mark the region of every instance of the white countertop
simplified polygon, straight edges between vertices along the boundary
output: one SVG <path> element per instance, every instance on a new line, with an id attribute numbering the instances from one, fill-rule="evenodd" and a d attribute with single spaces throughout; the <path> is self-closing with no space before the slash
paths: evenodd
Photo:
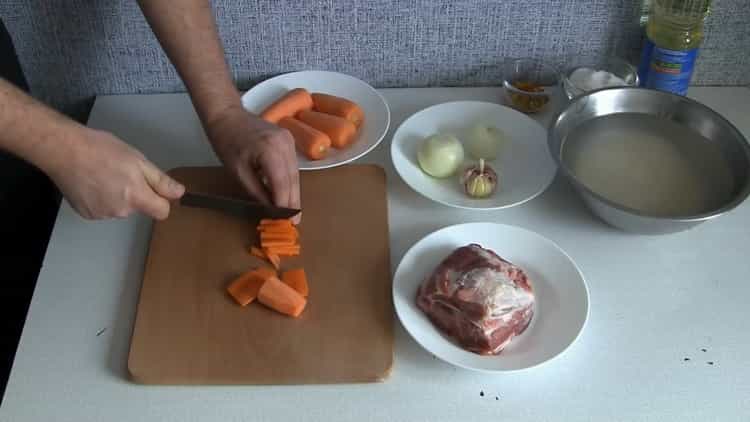
<path id="1" fill-rule="evenodd" d="M 749 279 L 750 202 L 716 220 L 686 232 L 658 237 L 644 237 L 615 231 L 592 217 L 568 185 L 558 178 L 544 194 L 525 205 L 501 211 L 476 213 L 453 209 L 431 202 L 409 189 L 394 171 L 389 158 L 390 135 L 407 116 L 429 105 L 452 100 L 467 99 L 498 101 L 497 89 L 387 89 L 381 91 L 391 106 L 393 127 L 383 143 L 362 161 L 382 164 L 388 176 L 391 251 L 394 270 L 407 248 L 426 234 L 444 226 L 470 221 L 500 222 L 529 228 L 557 242 L 578 263 L 588 282 L 591 303 L 590 318 L 579 340 L 557 359 L 527 371 L 492 376 L 461 370 L 433 358 L 412 340 L 397 321 L 394 372 L 385 383 L 351 385 L 255 387 L 146 387 L 127 381 L 126 360 L 150 228 L 147 218 L 136 217 L 121 221 L 88 222 L 80 219 L 65 202 L 59 212 L 0 412 L 0 421 L 16 422 L 39 421 L 274 421 L 496 421 L 500 420 L 651 421 L 748 420 L 750 413 L 750 380 Z M 110 130 L 137 147 L 161 167 L 217 164 L 186 95 L 143 95 L 98 97 L 90 118 L 90 126 Z M 750 90 L 746 88 L 694 88 L 690 95 L 721 112 L 750 139 Z"/>

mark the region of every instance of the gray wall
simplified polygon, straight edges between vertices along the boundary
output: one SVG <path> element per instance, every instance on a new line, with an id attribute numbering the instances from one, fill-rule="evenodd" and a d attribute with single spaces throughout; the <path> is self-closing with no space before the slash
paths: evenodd
<path id="1" fill-rule="evenodd" d="M 641 31 L 638 25 L 639 0 L 512 0 L 508 1 L 308 0 L 215 0 L 213 4 L 231 68 L 239 86 L 245 88 L 269 76 L 288 71 L 306 69 L 327 69 L 353 74 L 378 87 L 497 84 L 504 57 L 531 56 L 562 62 L 613 53 L 636 58 L 641 44 Z M 68 112 L 73 112 L 96 94 L 171 92 L 184 89 L 133 0 L 1 0 L 0 14 L 14 39 L 20 60 L 35 95 Z M 747 0 L 715 0 L 693 84 L 741 85 L 750 83 L 750 11 Z"/>

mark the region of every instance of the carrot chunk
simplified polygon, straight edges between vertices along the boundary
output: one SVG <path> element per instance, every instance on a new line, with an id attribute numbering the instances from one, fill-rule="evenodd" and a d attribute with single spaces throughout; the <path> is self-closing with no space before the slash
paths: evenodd
<path id="1" fill-rule="evenodd" d="M 299 316 L 306 306 L 306 302 L 305 298 L 292 288 L 279 280 L 278 278 L 272 277 L 263 284 L 258 293 L 258 301 L 263 304 L 281 313 L 295 317 Z"/>
<path id="2" fill-rule="evenodd" d="M 308 297 L 309 291 L 307 279 L 304 269 L 299 268 L 286 271 L 282 275 L 282 281 L 291 287 L 301 295 L 304 297 Z"/>

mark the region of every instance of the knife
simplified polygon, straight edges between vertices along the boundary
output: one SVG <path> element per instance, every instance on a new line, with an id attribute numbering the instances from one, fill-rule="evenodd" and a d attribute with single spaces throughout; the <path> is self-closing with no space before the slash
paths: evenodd
<path id="1" fill-rule="evenodd" d="M 246 200 L 192 192 L 185 192 L 180 200 L 180 204 L 185 206 L 212 209 L 221 211 L 241 217 L 246 218 L 256 218 L 285 219 L 290 218 L 298 214 L 302 210 L 271 206 Z"/>

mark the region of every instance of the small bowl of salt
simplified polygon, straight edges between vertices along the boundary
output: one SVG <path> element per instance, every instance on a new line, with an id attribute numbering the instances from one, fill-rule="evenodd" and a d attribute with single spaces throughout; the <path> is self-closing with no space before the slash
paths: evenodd
<path id="1" fill-rule="evenodd" d="M 616 57 L 608 57 L 599 63 L 594 65 L 586 65 L 573 67 L 563 74 L 562 80 L 564 90 L 569 99 L 571 99 L 589 92 L 605 88 L 631 86 L 637 86 L 639 82 L 636 68 L 626 61 Z"/>

